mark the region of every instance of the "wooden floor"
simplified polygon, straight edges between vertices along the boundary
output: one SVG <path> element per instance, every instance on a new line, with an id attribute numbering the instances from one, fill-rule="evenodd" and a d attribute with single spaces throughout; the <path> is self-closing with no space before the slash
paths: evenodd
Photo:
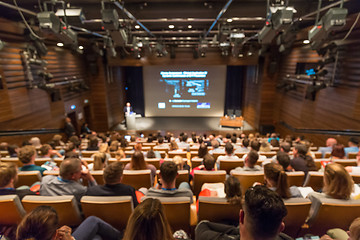
<path id="1" fill-rule="evenodd" d="M 233 130 L 239 130 L 235 128 L 223 127 L 219 126 L 220 117 L 143 117 L 136 119 L 136 129 L 134 130 L 141 131 L 151 130 L 158 131 L 156 130 L 169 131 L 179 130 L 190 131 L 209 131 L 214 130 L 218 131 Z M 127 130 L 124 124 L 119 124 L 114 126 L 112 130 Z M 243 131 L 250 131 L 254 129 L 244 120 L 244 126 Z"/>

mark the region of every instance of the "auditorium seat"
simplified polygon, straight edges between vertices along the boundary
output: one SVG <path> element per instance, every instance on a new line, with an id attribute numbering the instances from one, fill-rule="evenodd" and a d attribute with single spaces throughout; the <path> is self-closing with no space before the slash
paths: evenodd
<path id="1" fill-rule="evenodd" d="M 360 200 L 344 200 L 325 198 L 320 198 L 313 201 L 319 201 L 321 205 L 317 215 L 314 220 L 309 227 L 308 231 L 314 235 L 322 236 L 328 229 L 337 228 L 347 230 L 354 219 L 360 216 Z"/>
<path id="2" fill-rule="evenodd" d="M 299 186 L 299 187 L 303 186 L 304 180 L 305 175 L 303 171 L 297 171 L 293 172 L 286 172 L 288 180 L 288 183 L 289 187 L 292 186 Z"/>
<path id="3" fill-rule="evenodd" d="M 242 208 L 241 204 L 237 204 L 233 205 L 228 202 L 226 198 L 212 197 L 207 197 L 199 196 L 199 200 L 198 219 L 199 222 L 203 220 L 208 220 L 212 222 L 225 223 L 238 223 L 239 219 L 239 213 L 241 208 Z"/>
<path id="4" fill-rule="evenodd" d="M 351 176 L 355 184 L 360 184 L 360 174 L 356 174 L 350 173 Z"/>
<path id="5" fill-rule="evenodd" d="M 205 183 L 220 183 L 218 182 L 224 183 L 226 178 L 226 171 L 221 170 L 215 171 L 196 170 L 194 171 L 193 188 L 193 192 L 196 196 L 200 193 L 202 185 Z"/>
<path id="6" fill-rule="evenodd" d="M 47 175 L 51 175 L 58 176 L 59 175 L 59 171 L 57 170 L 51 171 L 47 170 L 43 172 L 44 177 L 45 176 Z"/>
<path id="7" fill-rule="evenodd" d="M 349 152 L 348 155 L 348 159 L 356 159 L 356 154 L 357 156 L 358 152 Z"/>
<path id="8" fill-rule="evenodd" d="M 331 156 L 331 152 L 326 152 L 324 158 L 330 158 Z"/>
<path id="9" fill-rule="evenodd" d="M 315 166 L 317 171 L 321 169 L 321 161 L 326 160 L 324 159 L 320 159 L 322 160 L 318 159 L 314 159 Z"/>
<path id="10" fill-rule="evenodd" d="M 239 153 L 235 152 L 234 154 L 240 158 L 242 158 L 246 153 L 243 152 Z"/>
<path id="11" fill-rule="evenodd" d="M 131 196 L 85 196 L 81 198 L 81 205 L 83 213 L 86 218 L 90 216 L 95 216 L 100 218 L 111 225 L 119 230 L 124 230 L 126 226 L 128 220 L 134 208 L 133 203 Z"/>
<path id="12" fill-rule="evenodd" d="M 147 159 L 146 157 L 145 162 L 148 164 L 153 164 L 151 165 L 155 166 L 156 169 L 159 169 L 160 167 L 160 159 L 155 159 L 157 158 L 153 159 Z"/>
<path id="13" fill-rule="evenodd" d="M 78 205 L 74 196 L 32 196 L 28 195 L 23 198 L 22 203 L 24 208 L 26 212 L 30 212 L 37 207 L 42 205 L 51 206 L 57 211 L 59 219 L 59 226 L 67 225 L 72 227 L 77 226 L 82 222 L 82 217 L 81 217 Z"/>
<path id="14" fill-rule="evenodd" d="M 100 152 L 98 151 L 87 151 L 85 150 L 81 152 L 83 158 L 89 158 L 94 154 Z"/>
<path id="15" fill-rule="evenodd" d="M 311 201 L 309 199 L 303 198 L 292 198 L 288 199 L 284 199 L 284 202 L 288 212 L 285 218 L 284 217 L 285 228 L 283 232 L 287 234 L 295 239 L 300 231 L 302 226 L 305 222 L 308 216 L 311 205 Z"/>
<path id="16" fill-rule="evenodd" d="M 6 226 L 17 225 L 25 214 L 26 213 L 22 205 L 18 196 L 16 195 L 2 195 L 4 196 L 0 196 L 0 226 L 2 225 Z"/>
<path id="17" fill-rule="evenodd" d="M 101 185 L 105 184 L 103 177 L 103 170 L 92 170 L 94 171 L 90 171 L 91 175 L 93 176 L 96 181 L 98 185 Z M 87 187 L 87 184 L 86 185 Z"/>
<path id="18" fill-rule="evenodd" d="M 0 151 L 0 156 L 1 158 L 5 157 L 9 155 L 8 151 Z"/>
<path id="19" fill-rule="evenodd" d="M 15 184 L 15 186 L 16 188 L 22 186 L 29 186 L 29 187 L 36 182 L 41 182 L 42 176 L 41 178 L 41 173 L 38 171 L 19 171 L 18 174 L 18 180 Z"/>
<path id="20" fill-rule="evenodd" d="M 8 157 L 4 158 L 1 158 L 1 162 L 12 163 L 16 165 L 18 167 L 22 167 L 23 165 L 21 161 L 16 157 Z"/>
<path id="21" fill-rule="evenodd" d="M 311 171 L 309 171 L 304 183 L 304 187 L 308 187 L 306 186 L 312 187 L 314 191 L 318 191 L 322 189 L 323 187 L 323 172 Z"/>
<path id="22" fill-rule="evenodd" d="M 176 178 L 176 187 L 178 188 L 180 184 L 180 183 L 185 182 L 189 182 L 189 174 L 188 170 L 178 170 L 178 174 Z M 159 175 L 160 171 L 161 170 L 157 170 L 157 179 L 161 178 L 160 177 Z"/>
<path id="23" fill-rule="evenodd" d="M 322 158 L 322 152 L 313 152 L 315 156 L 315 159 L 319 159 Z"/>
<path id="24" fill-rule="evenodd" d="M 155 151 L 168 153 L 169 149 L 170 148 L 162 147 L 154 147 L 153 150 Z"/>
<path id="25" fill-rule="evenodd" d="M 260 171 L 233 171 L 232 170 L 231 175 L 239 179 L 241 187 L 242 193 L 244 194 L 248 188 L 250 188 L 256 182 L 263 183 L 264 181 L 264 172 Z"/>
<path id="26" fill-rule="evenodd" d="M 228 173 L 229 175 L 231 170 L 236 168 L 237 167 L 243 167 L 244 165 L 244 161 L 242 160 L 220 160 L 219 162 L 219 166 L 220 170 L 224 170 Z"/>
<path id="27" fill-rule="evenodd" d="M 35 161 L 35 165 L 40 166 L 46 163 L 47 161 L 51 161 L 51 158 L 36 158 Z"/>
<path id="28" fill-rule="evenodd" d="M 338 159 L 340 160 L 335 160 L 332 162 L 337 163 L 345 167 L 348 166 L 357 166 L 357 160 L 355 159 Z"/>
<path id="29" fill-rule="evenodd" d="M 185 151 L 168 151 L 168 157 L 170 158 L 174 158 L 175 156 L 179 156 L 183 158 L 187 158 L 187 152 Z"/>
<path id="30" fill-rule="evenodd" d="M 266 158 L 271 158 L 277 154 L 275 151 L 270 151 L 272 152 L 259 152 L 259 156 L 260 155 L 266 156 Z"/>
<path id="31" fill-rule="evenodd" d="M 153 142 L 152 143 L 148 143 L 146 142 L 141 144 L 143 145 L 141 146 L 146 147 L 155 147 L 157 144 Z"/>
<path id="32" fill-rule="evenodd" d="M 221 156 L 225 156 L 226 155 L 225 152 L 221 153 L 216 152 L 212 154 L 216 161 L 218 157 Z"/>
<path id="33" fill-rule="evenodd" d="M 202 165 L 203 158 L 192 158 L 191 161 L 191 166 L 193 169 L 201 165 Z"/>
<path id="34" fill-rule="evenodd" d="M 123 158 L 125 159 L 121 159 L 120 162 L 123 164 L 124 168 L 126 164 L 130 163 L 131 159 L 132 158 Z"/>
<path id="35" fill-rule="evenodd" d="M 145 170 L 124 170 L 121 182 L 124 184 L 125 184 L 129 185 L 133 187 L 137 190 L 142 187 L 149 188 L 152 186 L 151 172 L 152 171 L 147 169 Z"/>
<path id="36" fill-rule="evenodd" d="M 179 230 L 181 229 L 188 233 L 190 233 L 191 218 L 190 210 L 191 212 L 190 203 L 190 199 L 187 197 L 150 197 L 159 199 L 163 206 L 166 217 L 173 231 Z M 147 197 L 143 198 L 142 197 L 142 201 L 147 198 Z"/>

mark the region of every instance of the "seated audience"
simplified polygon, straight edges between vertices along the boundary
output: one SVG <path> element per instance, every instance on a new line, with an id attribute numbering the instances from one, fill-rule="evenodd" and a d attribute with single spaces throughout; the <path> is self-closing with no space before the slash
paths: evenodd
<path id="1" fill-rule="evenodd" d="M 108 165 L 104 170 L 103 177 L 106 185 L 99 185 L 93 186 L 88 188 L 85 195 L 92 196 L 132 196 L 134 208 L 138 205 L 138 202 L 135 194 L 135 190 L 132 186 L 126 185 L 121 183 L 121 179 L 123 174 L 123 164 L 119 162 L 115 162 Z"/>
<path id="2" fill-rule="evenodd" d="M 293 198 L 298 197 L 302 197 L 302 196 L 299 190 L 296 186 L 292 186 L 289 188 L 288 184 L 287 175 L 280 164 L 274 163 L 269 163 L 264 166 L 264 177 L 265 185 L 270 189 L 278 193 L 282 198 L 286 199 L 291 197 Z"/>
<path id="3" fill-rule="evenodd" d="M 178 143 L 177 144 L 179 148 L 185 151 L 189 152 L 190 150 L 190 146 L 187 142 L 188 137 L 185 133 L 184 135 L 181 135 L 183 136 L 179 138 L 180 142 Z"/>
<path id="4" fill-rule="evenodd" d="M 326 147 L 319 147 L 318 151 L 322 153 L 322 158 L 325 158 L 325 154 L 328 152 L 331 153 L 333 149 L 333 146 L 337 144 L 337 140 L 334 138 L 328 138 L 326 141 Z"/>
<path id="5" fill-rule="evenodd" d="M 201 143 L 203 144 L 200 144 L 198 151 L 197 157 L 195 158 L 204 158 L 205 156 L 205 155 L 209 154 L 208 152 L 208 148 L 206 144 L 205 143 Z"/>
<path id="6" fill-rule="evenodd" d="M 43 177 L 42 180 L 40 190 L 40 195 L 49 196 L 74 195 L 80 201 L 81 196 L 85 194 L 87 190 L 87 187 L 82 185 L 79 181 L 81 179 L 85 179 L 88 181 L 88 185 L 91 186 L 98 185 L 88 169 L 82 169 L 82 164 L 79 158 L 68 158 L 64 159 L 60 166 L 59 176 L 48 175 Z"/>
<path id="7" fill-rule="evenodd" d="M 57 134 L 53 136 L 52 141 L 55 147 L 58 146 L 65 146 L 65 144 L 62 140 L 61 142 L 62 138 L 62 136 L 58 134 Z"/>
<path id="8" fill-rule="evenodd" d="M 222 224 L 209 222 L 210 221 L 201 221 L 197 226 L 195 230 L 195 240 L 213 240 L 220 239 L 225 240 L 236 239 L 240 239 L 240 235 L 242 240 L 251 239 L 265 239 L 269 240 L 278 239 L 292 239 L 285 234 L 281 233 L 285 227 L 283 220 L 287 214 L 287 210 L 281 197 L 274 192 L 263 186 L 257 186 L 247 190 L 245 194 L 245 199 L 243 207 L 240 211 L 240 222 L 239 227 L 230 226 Z"/>
<path id="9" fill-rule="evenodd" d="M 359 139 L 355 137 L 351 137 L 348 142 L 348 148 L 347 146 L 344 150 L 347 158 L 350 152 L 359 152 Z"/>
<path id="10" fill-rule="evenodd" d="M 249 139 L 245 138 L 243 138 L 242 141 L 242 146 L 236 149 L 235 152 L 236 153 L 247 153 L 251 150 L 248 147 L 250 143 Z"/>
<path id="11" fill-rule="evenodd" d="M 247 156 L 244 162 L 244 167 L 238 167 L 232 170 L 233 171 L 262 171 L 262 170 L 261 166 L 256 164 L 258 160 L 259 156 L 257 152 L 252 150 L 247 154 Z"/>
<path id="12" fill-rule="evenodd" d="M 15 189 L 15 185 L 17 181 L 17 169 L 15 164 L 11 163 L 0 162 L 0 195 L 10 195 L 14 194 L 19 196 L 20 200 L 25 196 L 28 195 L 35 195 L 35 192 L 30 191 L 28 188 L 24 189 Z"/>
<path id="13" fill-rule="evenodd" d="M 267 142 L 263 141 L 262 143 L 261 141 L 260 150 L 258 151 L 263 152 L 270 152 L 271 150 L 270 146 Z"/>
<path id="14" fill-rule="evenodd" d="M 99 218 L 92 216 L 85 219 L 76 229 L 73 233 L 71 228 L 65 225 L 61 227 L 59 225 L 59 219 L 56 210 L 49 206 L 39 206 L 25 216 L 17 227 L 16 236 L 17 240 L 29 239 L 40 240 L 86 240 L 97 239 L 96 236 L 100 237 L 101 239 L 114 240 L 120 239 L 122 235 L 119 231 Z"/>
<path id="15" fill-rule="evenodd" d="M 203 162 L 203 164 L 195 168 L 193 168 L 190 174 L 194 177 L 194 171 L 197 170 L 213 171 L 216 170 L 215 165 L 215 159 L 212 155 L 208 154 L 206 155 L 205 155 L 202 162 Z"/>
<path id="16" fill-rule="evenodd" d="M 97 137 L 95 136 L 91 136 L 88 143 L 88 147 L 87 147 L 86 151 L 98 151 L 99 149 L 98 144 L 99 142 Z"/>
<path id="17" fill-rule="evenodd" d="M 111 142 L 109 149 L 110 152 L 114 152 L 118 151 L 119 147 L 119 142 L 116 140 L 115 140 Z"/>
<path id="18" fill-rule="evenodd" d="M 33 147 L 34 146 L 36 148 L 40 148 L 41 146 L 41 142 L 39 138 L 37 137 L 32 137 L 29 141 Z"/>
<path id="19" fill-rule="evenodd" d="M 311 156 L 307 155 L 308 151 L 307 147 L 303 144 L 297 144 L 294 149 L 293 152 L 294 158 L 292 159 L 290 164 L 292 168 L 296 171 L 303 171 L 305 174 L 305 178 L 308 172 L 309 171 L 315 171 L 317 170 L 313 159 Z"/>
<path id="20" fill-rule="evenodd" d="M 158 140 L 158 145 L 154 147 L 154 149 L 161 148 L 169 149 L 169 145 L 168 143 L 164 143 L 164 139 L 163 137 L 159 137 Z"/>
<path id="21" fill-rule="evenodd" d="M 349 174 L 342 165 L 334 163 L 330 163 L 325 166 L 323 181 L 324 185 L 322 193 L 314 192 L 309 193 L 308 197 L 312 202 L 311 208 L 310 210 L 308 222 L 310 225 L 316 216 L 321 204 L 319 199 L 324 198 L 329 198 L 338 199 L 349 200 L 354 189 L 354 182 Z"/>
<path id="22" fill-rule="evenodd" d="M 117 161 L 119 161 L 124 158 L 126 157 L 125 152 L 121 149 L 119 148 L 115 153 L 115 157 Z"/>
<path id="23" fill-rule="evenodd" d="M 218 140 L 214 139 L 211 142 L 212 149 L 209 152 L 209 154 L 218 153 L 224 153 L 224 149 L 222 148 L 220 148 L 220 144 Z"/>
<path id="24" fill-rule="evenodd" d="M 58 151 L 54 150 L 53 149 L 49 144 L 43 144 L 40 148 L 39 150 L 40 154 L 39 158 L 40 157 L 45 158 L 50 158 L 57 157 L 62 158 L 62 156 Z"/>
<path id="25" fill-rule="evenodd" d="M 88 168 L 90 171 L 95 170 L 102 170 L 107 166 L 108 162 L 108 156 L 104 153 L 99 152 L 92 155 L 92 160 L 93 158 L 94 163 L 88 164 Z"/>
<path id="26" fill-rule="evenodd" d="M 36 165 L 35 164 L 36 151 L 35 148 L 32 146 L 25 146 L 21 148 L 20 149 L 18 155 L 19 160 L 23 163 L 23 166 L 18 169 L 21 171 L 40 171 L 41 175 L 43 175 L 43 172 L 47 169 Z"/>
<path id="27" fill-rule="evenodd" d="M 177 166 L 174 162 L 170 161 L 165 161 L 160 167 L 160 175 L 159 173 L 160 178 L 157 188 L 152 187 L 146 192 L 144 192 L 146 196 L 151 197 L 189 197 L 192 204 L 193 201 L 193 193 L 190 188 L 190 185 L 186 182 L 181 183 L 177 189 L 176 186 L 176 178 L 178 173 Z"/>
<path id="28" fill-rule="evenodd" d="M 225 147 L 225 151 L 226 155 L 224 156 L 219 156 L 217 160 L 217 162 L 218 164 L 220 160 L 239 160 L 239 157 L 235 155 L 234 154 L 234 149 L 233 145 L 229 142 L 227 143 L 226 143 Z"/>
<path id="29" fill-rule="evenodd" d="M 156 173 L 156 167 L 151 164 L 146 164 L 144 157 L 144 154 L 140 151 L 135 151 L 133 155 L 132 156 L 130 163 L 126 164 L 124 170 L 141 170 L 150 169 L 151 171 L 151 175 L 152 181 L 153 183 Z"/>
<path id="30" fill-rule="evenodd" d="M 271 148 L 280 147 L 280 144 L 278 140 L 276 139 L 272 139 L 271 138 L 270 143 Z"/>
<path id="31" fill-rule="evenodd" d="M 257 140 L 252 140 L 250 143 L 251 152 L 252 151 L 254 151 L 259 154 L 258 155 L 258 159 L 262 161 L 266 161 L 267 157 L 263 155 L 261 155 L 257 152 L 261 151 L 260 150 L 261 143 Z M 245 160 L 247 158 L 247 154 L 246 154 L 241 158 Z"/>
<path id="32" fill-rule="evenodd" d="M 16 145 L 12 144 L 7 147 L 7 148 L 9 155 L 9 157 L 18 157 L 18 155 L 19 147 Z"/>
<path id="33" fill-rule="evenodd" d="M 345 156 L 344 145 L 340 144 L 335 144 L 334 146 L 333 144 L 333 148 L 331 152 L 330 160 L 334 160 L 343 159 L 347 158 Z"/>
<path id="34" fill-rule="evenodd" d="M 286 153 L 282 151 L 278 151 L 276 157 L 276 163 L 280 164 L 283 168 L 285 172 L 292 172 L 293 170 L 291 166 L 290 167 L 290 162 L 291 162 L 289 154 Z"/>
<path id="35" fill-rule="evenodd" d="M 160 201 L 157 199 L 150 198 L 145 200 L 134 210 L 129 219 L 127 225 L 124 235 L 123 239 L 130 240 L 144 240 L 149 239 L 156 240 L 173 240 L 173 235 L 165 214 L 164 209 Z"/>

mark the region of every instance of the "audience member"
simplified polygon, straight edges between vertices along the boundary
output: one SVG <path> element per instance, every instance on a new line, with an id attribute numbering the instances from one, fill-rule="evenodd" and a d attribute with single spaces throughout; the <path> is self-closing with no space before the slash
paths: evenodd
<path id="1" fill-rule="evenodd" d="M 328 138 L 326 141 L 326 147 L 319 147 L 318 151 L 322 153 L 322 158 L 324 158 L 326 153 L 328 152 L 331 153 L 333 149 L 333 146 L 337 144 L 337 140 L 334 138 Z"/>
<path id="2" fill-rule="evenodd" d="M 323 181 L 324 186 L 322 193 L 314 192 L 309 193 L 308 197 L 312 202 L 310 211 L 310 215 L 308 219 L 309 225 L 314 220 L 317 214 L 321 204 L 320 199 L 323 198 L 329 198 L 338 199 L 349 200 L 354 189 L 354 182 L 349 174 L 342 165 L 334 163 L 330 163 L 325 166 Z"/>
<path id="3" fill-rule="evenodd" d="M 337 144 L 333 145 L 333 148 L 331 152 L 331 156 L 330 158 L 331 160 L 340 159 L 345 159 L 345 156 L 344 145 L 340 144 Z"/>
<path id="4" fill-rule="evenodd" d="M 234 149 L 233 145 L 229 142 L 227 142 L 225 146 L 225 151 L 226 155 L 224 156 L 220 156 L 218 157 L 216 162 L 219 164 L 220 160 L 239 160 L 239 157 L 234 154 Z"/>
<path id="5" fill-rule="evenodd" d="M 243 138 L 242 141 L 242 145 L 241 147 L 236 149 L 235 152 L 236 153 L 247 153 L 251 150 L 248 148 L 250 143 L 249 139 L 245 138 Z"/>
<path id="6" fill-rule="evenodd" d="M 259 156 L 257 152 L 253 150 L 251 150 L 247 155 L 244 162 L 244 167 L 238 167 L 232 170 L 233 171 L 262 171 L 262 170 L 261 166 L 256 164 L 258 160 Z"/>
<path id="7" fill-rule="evenodd" d="M 99 218 L 92 216 L 85 219 L 76 229 L 73 233 L 71 228 L 65 225 L 59 228 L 59 219 L 56 210 L 49 206 L 39 206 L 25 216 L 17 227 L 16 236 L 17 240 L 29 239 L 42 240 L 70 240 L 74 239 L 79 240 L 99 239 L 95 236 L 99 236 L 101 239 L 112 240 L 116 240 L 121 238 L 121 233 L 110 225 Z"/>
<path id="8" fill-rule="evenodd" d="M 260 150 L 258 151 L 263 152 L 270 152 L 271 150 L 270 146 L 267 142 L 263 141 L 262 143 L 261 141 Z"/>
<path id="9" fill-rule="evenodd" d="M 87 190 L 87 187 L 82 185 L 79 181 L 81 179 L 85 179 L 88 181 L 88 185 L 91 186 L 98 185 L 88 169 L 82 169 L 82 164 L 80 159 L 74 158 L 67 158 L 69 159 L 64 159 L 60 166 L 59 176 L 48 175 L 43 177 L 42 180 L 40 190 L 40 195 L 49 196 L 74 195 L 80 201 L 81 196 L 85 194 Z"/>
<path id="10" fill-rule="evenodd" d="M 89 129 L 88 124 L 89 123 L 84 122 L 81 127 L 81 134 L 87 135 L 85 134 L 90 134 L 93 132 Z"/>
<path id="11" fill-rule="evenodd" d="M 263 186 L 257 186 L 247 190 L 245 196 L 243 208 L 240 212 L 240 222 L 239 227 L 230 226 L 222 224 L 209 222 L 210 221 L 201 221 L 197 226 L 195 230 L 195 240 L 211 240 L 220 239 L 224 240 L 237 239 L 247 240 L 258 239 L 265 239 L 269 240 L 276 239 L 291 239 L 290 237 L 280 232 L 286 227 L 283 220 L 287 213 L 287 211 L 283 201 L 280 196 L 276 193 Z"/>
<path id="12" fill-rule="evenodd" d="M 178 174 L 177 166 L 174 162 L 170 161 L 165 161 L 160 167 L 160 175 L 159 173 L 160 180 L 157 188 L 152 187 L 146 192 L 144 192 L 146 196 L 151 197 L 189 197 L 192 204 L 193 201 L 193 193 L 190 188 L 190 185 L 186 182 L 180 183 L 179 188 L 176 188 L 176 178 Z"/>
<path id="13" fill-rule="evenodd" d="M 218 153 L 224 153 L 224 149 L 222 148 L 220 148 L 220 144 L 218 140 L 214 139 L 211 142 L 212 149 L 209 152 L 209 154 Z"/>
<path id="14" fill-rule="evenodd" d="M 15 185 L 17 181 L 17 169 L 15 164 L 11 163 L 0 162 L 0 195 L 10 195 L 14 194 L 19 196 L 20 200 L 26 195 L 35 195 L 35 193 L 31 191 L 27 188 L 21 189 L 15 189 Z"/>
<path id="15" fill-rule="evenodd" d="M 348 142 L 348 148 L 347 146 L 344 150 L 347 158 L 350 152 L 359 152 L 359 139 L 355 137 L 351 137 Z"/>
<path id="16" fill-rule="evenodd" d="M 62 158 L 62 156 L 58 151 L 54 150 L 53 149 L 49 144 L 44 144 L 40 147 L 39 151 L 40 153 L 40 157 L 46 158 L 50 158 L 57 157 Z"/>
<path id="17" fill-rule="evenodd" d="M 264 166 L 264 177 L 265 185 L 270 189 L 278 193 L 282 198 L 286 199 L 291 197 L 293 198 L 298 197 L 302 197 L 302 196 L 299 190 L 296 186 L 292 186 L 289 188 L 288 184 L 287 175 L 281 165 L 276 163 L 269 163 Z"/>
<path id="18" fill-rule="evenodd" d="M 19 147 L 17 145 L 13 144 L 12 144 L 7 147 L 7 148 L 9 155 L 9 157 L 18 157 L 18 155 Z"/>
<path id="19" fill-rule="evenodd" d="M 133 155 L 132 156 L 130 163 L 126 164 L 124 170 L 141 170 L 150 169 L 151 171 L 151 177 L 153 183 L 156 173 L 156 169 L 153 165 L 149 164 L 146 164 L 144 157 L 144 154 L 140 151 L 135 151 Z"/>
<path id="20" fill-rule="evenodd" d="M 99 149 L 98 144 L 99 142 L 97 137 L 95 136 L 91 136 L 88 143 L 88 147 L 87 147 L 86 151 L 98 151 Z"/>
<path id="21" fill-rule="evenodd" d="M 64 142 L 62 140 L 62 136 L 58 134 L 57 134 L 53 136 L 52 140 L 54 144 L 55 148 L 57 146 L 65 146 Z"/>
<path id="22" fill-rule="evenodd" d="M 252 151 L 256 151 L 256 153 L 258 153 L 258 159 L 262 161 L 266 161 L 267 157 L 263 155 L 261 155 L 257 152 L 259 152 L 261 144 L 258 140 L 252 140 L 250 143 L 250 147 Z M 242 159 L 246 160 L 245 159 L 247 158 L 247 154 L 245 154 Z"/>
<path id="23" fill-rule="evenodd" d="M 190 146 L 187 142 L 188 137 L 185 133 L 183 136 L 179 138 L 180 140 L 181 141 L 177 144 L 179 148 L 185 151 L 189 152 L 190 150 Z"/>
<path id="24" fill-rule="evenodd" d="M 18 155 L 19 160 L 23 163 L 23 166 L 18 169 L 21 171 L 40 171 L 41 175 L 47 169 L 36 165 L 35 166 L 35 161 L 36 153 L 35 148 L 32 146 L 25 146 L 21 148 L 20 149 Z"/>
<path id="25" fill-rule="evenodd" d="M 34 146 L 36 148 L 40 148 L 41 146 L 41 142 L 39 138 L 37 137 L 32 137 L 29 141 L 33 147 Z"/>
<path id="26" fill-rule="evenodd" d="M 197 157 L 200 158 L 204 158 L 206 154 L 207 156 L 208 152 L 208 148 L 206 144 L 202 143 L 202 145 L 201 143 L 198 150 L 198 154 Z"/>
<path id="27" fill-rule="evenodd" d="M 203 160 L 203 164 L 199 166 L 192 169 L 191 173 L 190 173 L 193 178 L 194 176 L 194 171 L 199 170 L 212 171 L 216 170 L 215 165 L 215 159 L 212 155 L 208 154 L 204 156 Z"/>
<path id="28" fill-rule="evenodd" d="M 292 168 L 296 171 L 302 171 L 305 173 L 305 177 L 307 175 L 308 171 L 315 171 L 317 170 L 313 159 L 311 156 L 307 155 L 308 150 L 306 146 L 303 144 L 297 144 L 294 149 L 293 152 L 294 158 L 292 159 L 290 164 Z"/>
<path id="29" fill-rule="evenodd" d="M 224 185 L 224 189 L 226 196 L 227 201 L 231 204 L 234 205 L 239 204 L 241 203 L 242 195 L 241 189 L 240 182 L 237 178 L 233 176 L 229 176 L 226 180 Z"/>
<path id="30" fill-rule="evenodd" d="M 172 232 L 166 218 L 163 207 L 161 203 L 158 199 L 148 198 L 141 203 L 133 212 L 130 217 L 125 231 L 123 239 L 130 240 L 145 240 L 150 239 L 155 240 L 173 240 Z"/>
<path id="31" fill-rule="evenodd" d="M 290 162 L 291 162 L 289 154 L 286 153 L 282 151 L 278 151 L 276 157 L 276 162 L 282 166 L 285 172 L 292 172 L 293 170 L 291 166 L 290 167 Z"/>
<path id="32" fill-rule="evenodd" d="M 162 148 L 169 149 L 169 145 L 168 143 L 164 143 L 164 139 L 163 137 L 159 137 L 158 140 L 158 145 L 153 148 L 155 149 Z"/>
<path id="33" fill-rule="evenodd" d="M 132 198 L 134 207 L 138 206 L 138 202 L 136 197 L 135 190 L 132 186 L 126 185 L 121 183 L 121 179 L 123 174 L 123 164 L 119 162 L 115 162 L 108 165 L 104 170 L 103 177 L 106 185 L 99 185 L 93 186 L 88 188 L 85 195 L 94 196 L 131 196 Z"/>
<path id="34" fill-rule="evenodd" d="M 116 152 L 119 148 L 119 142 L 116 140 L 115 140 L 111 142 L 109 149 L 110 152 Z"/>

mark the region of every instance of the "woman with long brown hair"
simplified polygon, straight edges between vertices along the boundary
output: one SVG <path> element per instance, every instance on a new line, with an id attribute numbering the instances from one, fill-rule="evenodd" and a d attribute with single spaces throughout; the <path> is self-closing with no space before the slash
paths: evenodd
<path id="1" fill-rule="evenodd" d="M 151 170 L 151 174 L 153 180 L 154 179 L 156 174 L 156 167 L 151 164 L 147 164 L 145 161 L 144 154 L 140 151 L 135 151 L 133 155 L 132 156 L 130 163 L 126 164 L 124 170 L 144 170 L 149 169 Z"/>
<path id="2" fill-rule="evenodd" d="M 147 239 L 156 240 L 174 240 L 172 233 L 166 217 L 164 211 L 163 207 L 158 199 L 148 198 L 138 205 L 133 212 L 130 217 L 125 231 L 123 239 L 130 240 L 149 240 Z"/>
<path id="3" fill-rule="evenodd" d="M 293 197 L 302 197 L 301 193 L 300 192 L 296 186 L 289 187 L 286 173 L 281 165 L 277 163 L 267 163 L 269 164 L 264 165 L 264 177 L 265 185 L 272 190 L 278 193 L 282 198 L 287 199 Z"/>

